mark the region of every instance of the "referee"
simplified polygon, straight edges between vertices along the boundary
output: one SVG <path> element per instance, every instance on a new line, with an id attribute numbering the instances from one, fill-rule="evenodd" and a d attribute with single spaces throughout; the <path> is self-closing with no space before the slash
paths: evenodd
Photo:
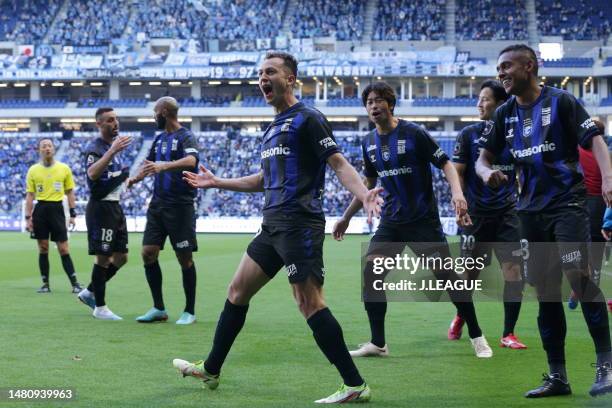
<path id="1" fill-rule="evenodd" d="M 55 151 L 54 145 L 51 139 L 46 138 L 39 140 L 38 147 L 41 161 L 29 168 L 26 178 L 26 196 L 25 217 L 27 225 L 26 229 L 31 233 L 31 238 L 37 240 L 39 252 L 39 266 L 43 284 L 37 293 L 49 293 L 49 261 L 48 257 L 49 245 L 49 238 L 56 243 L 60 254 L 63 267 L 72 285 L 72 293 L 79 293 L 82 289 L 77 279 L 72 260 L 69 253 L 69 249 L 64 211 L 62 203 L 63 196 L 67 195 L 70 211 L 70 224 L 74 226 L 76 214 L 75 207 L 74 182 L 72 172 L 68 166 L 54 159 Z M 35 199 L 37 200 L 36 206 L 32 205 Z"/>

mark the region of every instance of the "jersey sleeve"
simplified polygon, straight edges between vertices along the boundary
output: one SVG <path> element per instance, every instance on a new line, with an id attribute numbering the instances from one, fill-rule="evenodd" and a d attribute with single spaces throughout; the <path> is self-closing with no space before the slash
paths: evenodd
<path id="1" fill-rule="evenodd" d="M 499 108 L 494 112 L 492 120 L 487 121 L 480 136 L 480 146 L 487 150 L 496 156 L 500 155 L 503 151 L 506 144 L 504 130 L 504 115 L 502 110 Z"/>
<path id="2" fill-rule="evenodd" d="M 340 150 L 334 137 L 329 123 L 323 115 L 311 115 L 306 119 L 303 130 L 306 139 L 320 161 L 325 161 L 330 156 L 335 153 L 339 153 Z"/>
<path id="3" fill-rule="evenodd" d="M 470 157 L 469 135 L 468 130 L 464 128 L 460 132 L 457 136 L 454 148 L 453 153 L 452 161 L 458 163 L 464 164 L 468 163 Z"/>
<path id="4" fill-rule="evenodd" d="M 370 158 L 367 153 L 367 140 L 366 138 L 362 144 L 362 151 L 364 167 L 363 172 L 365 177 L 377 177 L 377 173 L 375 168 L 370 159 Z"/>
<path id="5" fill-rule="evenodd" d="M 98 161 L 101 157 L 100 154 L 93 149 L 91 148 L 90 148 L 86 150 L 85 155 L 85 167 L 87 171 L 97 160 Z M 88 178 L 90 177 L 89 176 L 86 170 L 86 176 Z"/>
<path id="6" fill-rule="evenodd" d="M 35 183 L 33 175 L 32 168 L 30 168 L 27 173 L 26 178 L 26 192 L 31 193 L 35 193 Z"/>
<path id="7" fill-rule="evenodd" d="M 568 133 L 575 135 L 578 144 L 584 148 L 590 149 L 591 145 L 591 139 L 595 136 L 602 134 L 585 109 L 572 94 L 564 93 L 560 101 L 560 110 L 559 115 L 564 121 L 564 126 Z"/>
<path id="8" fill-rule="evenodd" d="M 73 190 L 75 187 L 75 183 L 73 177 L 73 175 L 71 170 L 67 165 L 65 168 L 66 175 L 65 173 L 64 184 L 64 189 L 65 191 L 69 190 Z"/>
<path id="9" fill-rule="evenodd" d="M 184 158 L 189 155 L 195 157 L 197 161 L 199 158 L 198 146 L 197 141 L 193 133 L 187 132 L 186 136 L 182 140 L 182 145 L 184 154 Z"/>
<path id="10" fill-rule="evenodd" d="M 157 136 L 152 143 L 146 158 L 146 160 L 154 162 L 156 158 L 155 149 L 156 151 L 156 146 L 159 141 L 159 136 Z"/>
<path id="11" fill-rule="evenodd" d="M 425 158 L 432 164 L 438 168 L 441 168 L 449 159 L 448 155 L 440 147 L 427 131 L 423 129 L 419 129 L 416 133 L 418 150 L 418 156 Z"/>

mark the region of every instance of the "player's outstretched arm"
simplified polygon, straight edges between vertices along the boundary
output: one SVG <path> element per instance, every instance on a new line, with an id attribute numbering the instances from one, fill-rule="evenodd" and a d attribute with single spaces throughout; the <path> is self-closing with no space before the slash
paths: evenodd
<path id="1" fill-rule="evenodd" d="M 370 223 L 373 217 L 379 217 L 381 212 L 381 207 L 384 202 L 379 194 L 383 191 L 382 187 L 372 189 L 368 190 L 362 181 L 359 175 L 352 165 L 346 160 L 342 154 L 338 153 L 333 153 L 326 161 L 335 172 L 341 184 L 351 192 L 362 204 Z"/>
<path id="2" fill-rule="evenodd" d="M 142 170 L 145 176 L 153 175 L 158 174 L 162 172 L 173 171 L 184 171 L 192 169 L 197 165 L 197 160 L 195 156 L 191 155 L 188 155 L 178 160 L 170 161 L 161 161 L 155 162 L 147 160 L 144 160 Z"/>
<path id="3" fill-rule="evenodd" d="M 451 199 L 455 212 L 457 222 L 462 226 L 471 225 L 471 220 L 469 215 L 467 212 L 467 202 L 463 194 L 460 179 L 457 171 L 454 165 L 450 161 L 446 161 L 442 168 L 443 171 L 451 189 Z"/>
<path id="4" fill-rule="evenodd" d="M 185 171 L 183 173 L 183 178 L 192 188 L 215 188 L 240 192 L 260 192 L 264 191 L 263 186 L 263 172 L 243 177 L 237 178 L 220 178 L 214 175 L 211 171 L 200 164 L 199 168 L 200 172 L 196 174 L 196 173 Z"/>
<path id="5" fill-rule="evenodd" d="M 500 170 L 493 170 L 492 166 L 495 156 L 490 151 L 485 148 L 482 148 L 478 159 L 475 168 L 477 174 L 488 187 L 496 188 L 500 186 L 504 183 L 508 182 L 508 177 Z"/>
<path id="6" fill-rule="evenodd" d="M 346 231 L 352 218 L 363 206 L 362 202 L 355 197 L 353 197 L 350 204 L 344 212 L 341 218 L 337 220 L 332 229 L 332 234 L 333 238 L 339 241 L 343 240 Z M 366 177 L 362 180 L 367 189 L 371 189 L 376 186 L 377 178 L 375 177 Z"/>

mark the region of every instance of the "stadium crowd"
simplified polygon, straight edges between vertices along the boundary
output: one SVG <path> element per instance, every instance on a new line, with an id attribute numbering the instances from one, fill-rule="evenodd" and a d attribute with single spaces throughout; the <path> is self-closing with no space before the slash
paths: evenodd
<path id="1" fill-rule="evenodd" d="M 306 7 L 289 7 L 289 0 L 212 0 L 207 2 L 150 0 L 75 0 L 68 3 L 62 0 L 0 0 L 0 40 L 15 41 L 20 44 L 47 43 L 67 45 L 105 45 L 120 37 L 130 43 L 137 39 L 168 38 L 202 40 L 242 40 L 271 39 L 282 33 L 283 23 L 294 38 L 306 38 L 332 36 L 341 41 L 352 41 L 361 39 L 364 33 L 366 0 L 314 0 Z M 457 0 L 455 14 L 456 36 L 458 40 L 524 40 L 528 39 L 526 0 Z M 446 0 L 391 0 L 375 10 L 372 40 L 399 41 L 444 40 L 446 32 Z M 561 35 L 567 40 L 590 40 L 608 37 L 612 30 L 610 19 L 612 3 L 598 0 L 536 0 L 537 27 L 540 35 Z"/>
<path id="2" fill-rule="evenodd" d="M 525 40 L 528 38 L 527 27 L 527 13 L 525 0 L 508 0 L 504 1 L 480 0 L 457 0 L 456 23 L 456 38 L 459 40 Z"/>

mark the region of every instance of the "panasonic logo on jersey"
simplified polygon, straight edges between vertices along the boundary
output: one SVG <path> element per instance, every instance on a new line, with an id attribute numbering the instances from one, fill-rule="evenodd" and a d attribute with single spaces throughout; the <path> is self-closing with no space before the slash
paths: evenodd
<path id="1" fill-rule="evenodd" d="M 544 152 L 554 151 L 556 148 L 555 142 L 547 142 L 544 144 L 542 144 L 528 148 L 519 150 L 510 150 L 515 158 L 521 158 L 530 156 Z"/>
<path id="2" fill-rule="evenodd" d="M 286 146 L 280 145 L 279 146 L 267 149 L 262 151 L 261 154 L 261 159 L 263 159 L 275 156 L 282 155 L 286 156 L 290 154 L 290 148 Z"/>
<path id="3" fill-rule="evenodd" d="M 412 169 L 408 167 L 400 167 L 402 168 L 398 168 L 386 170 L 377 171 L 379 177 L 388 177 L 393 176 L 410 174 L 412 173 Z"/>

